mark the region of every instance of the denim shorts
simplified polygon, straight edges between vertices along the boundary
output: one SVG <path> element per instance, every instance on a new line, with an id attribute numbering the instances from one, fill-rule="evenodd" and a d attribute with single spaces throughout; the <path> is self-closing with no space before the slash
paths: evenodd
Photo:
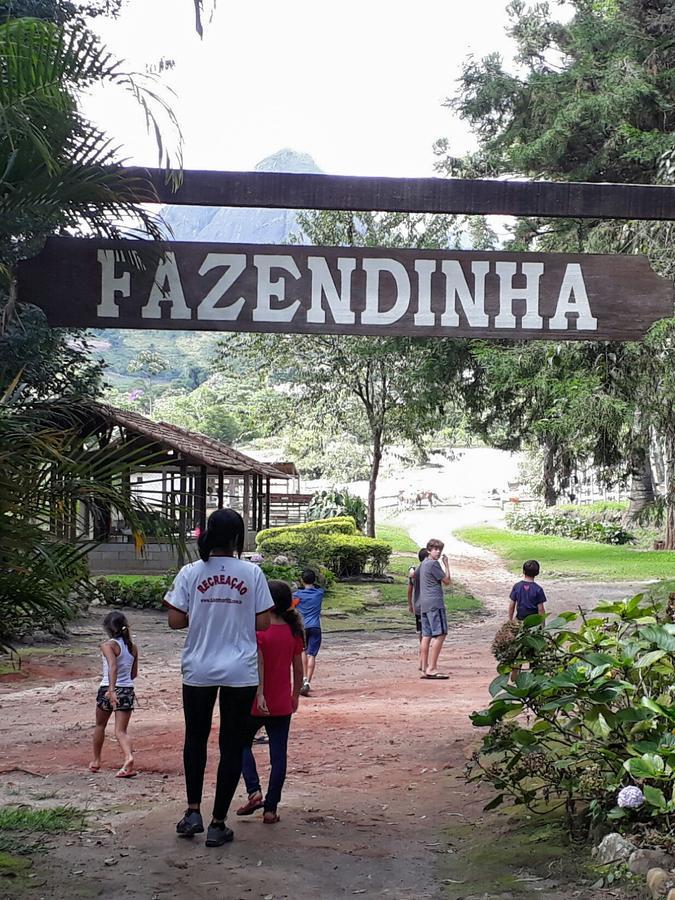
<path id="1" fill-rule="evenodd" d="M 134 709 L 135 696 L 134 689 L 131 685 L 127 687 L 116 687 L 117 710 L 123 712 L 130 712 Z M 108 686 L 100 686 L 98 690 L 96 701 L 96 706 L 106 712 L 113 712 L 113 707 L 106 695 L 108 691 Z"/>
<path id="2" fill-rule="evenodd" d="M 421 612 L 422 637 L 435 637 L 447 634 L 448 630 L 446 612 L 445 608 L 440 608 Z"/>
<path id="3" fill-rule="evenodd" d="M 318 655 L 322 640 L 322 633 L 321 628 L 315 627 L 307 628 L 305 632 L 307 645 L 306 650 L 307 655 L 314 656 Z"/>

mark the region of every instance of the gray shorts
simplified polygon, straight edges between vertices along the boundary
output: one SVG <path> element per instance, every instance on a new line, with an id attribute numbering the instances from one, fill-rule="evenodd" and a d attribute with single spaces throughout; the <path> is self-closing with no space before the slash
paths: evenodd
<path id="1" fill-rule="evenodd" d="M 447 634 L 448 630 L 446 612 L 445 608 L 439 608 L 421 612 L 421 632 L 423 637 L 436 637 Z"/>

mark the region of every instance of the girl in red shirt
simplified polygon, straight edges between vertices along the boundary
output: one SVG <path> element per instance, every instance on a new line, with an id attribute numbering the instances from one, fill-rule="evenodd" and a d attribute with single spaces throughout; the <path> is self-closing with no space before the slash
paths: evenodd
<path id="1" fill-rule="evenodd" d="M 248 802 L 237 810 L 237 816 L 249 815 L 260 809 L 264 809 L 263 822 L 272 825 L 280 820 L 277 810 L 286 774 L 288 738 L 292 713 L 297 711 L 303 676 L 302 656 L 304 648 L 304 631 L 301 618 L 292 606 L 292 594 L 288 583 L 273 580 L 268 583 L 274 605 L 271 611 L 271 624 L 268 630 L 257 632 L 260 671 L 258 692 L 252 708 L 247 742 L 243 752 L 242 771 L 248 794 Z M 264 726 L 269 739 L 271 769 L 268 790 L 264 800 L 253 754 L 251 748 L 254 736 Z M 293 684 L 291 688 L 291 668 L 293 673 Z"/>

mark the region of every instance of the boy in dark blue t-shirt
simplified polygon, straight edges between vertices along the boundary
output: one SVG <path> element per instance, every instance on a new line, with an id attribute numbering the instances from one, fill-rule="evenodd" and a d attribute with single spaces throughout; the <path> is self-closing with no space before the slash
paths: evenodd
<path id="1" fill-rule="evenodd" d="M 513 587 L 510 594 L 509 615 L 509 621 L 514 622 L 514 614 L 518 621 L 522 621 L 530 615 L 536 614 L 545 615 L 546 596 L 541 586 L 534 581 L 540 570 L 540 566 L 537 560 L 528 560 L 523 565 L 524 579 L 516 583 Z"/>

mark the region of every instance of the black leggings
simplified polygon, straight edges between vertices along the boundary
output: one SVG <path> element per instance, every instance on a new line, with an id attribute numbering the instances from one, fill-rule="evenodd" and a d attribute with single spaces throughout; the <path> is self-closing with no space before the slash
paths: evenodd
<path id="1" fill-rule="evenodd" d="M 184 766 L 188 805 L 201 804 L 205 768 L 207 760 L 207 745 L 211 729 L 212 717 L 215 701 L 219 691 L 220 724 L 219 737 L 220 760 L 218 768 L 213 814 L 214 819 L 220 821 L 225 819 L 241 775 L 242 752 L 247 740 L 248 722 L 257 687 L 243 687 L 191 686 L 183 684 L 183 704 L 185 723 Z"/>

